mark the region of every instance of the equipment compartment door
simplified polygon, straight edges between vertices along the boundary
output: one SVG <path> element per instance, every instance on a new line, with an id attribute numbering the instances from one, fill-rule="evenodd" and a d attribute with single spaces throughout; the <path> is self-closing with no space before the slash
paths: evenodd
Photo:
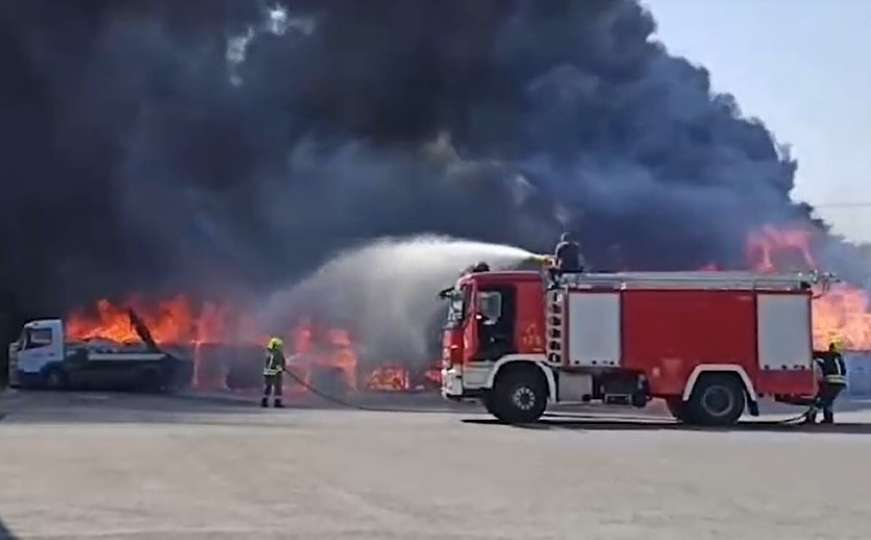
<path id="1" fill-rule="evenodd" d="M 759 294 L 757 299 L 759 368 L 765 371 L 790 371 L 811 369 L 812 355 L 812 346 L 810 312 L 810 303 L 808 297 L 804 295 L 780 294 Z"/>
<path id="2" fill-rule="evenodd" d="M 621 364 L 621 312 L 620 293 L 602 292 L 571 292 L 568 298 L 568 354 L 566 360 L 568 367 L 615 367 Z"/>

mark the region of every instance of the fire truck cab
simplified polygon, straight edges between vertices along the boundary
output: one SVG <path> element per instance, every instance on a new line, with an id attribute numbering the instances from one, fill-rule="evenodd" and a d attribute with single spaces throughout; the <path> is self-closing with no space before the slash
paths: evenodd
<path id="1" fill-rule="evenodd" d="M 812 276 L 799 274 L 777 275 L 737 272 L 570 273 L 551 281 L 539 272 L 474 272 L 461 277 L 454 288 L 441 294 L 450 301 L 443 339 L 442 396 L 454 400 L 480 400 L 491 414 L 506 422 L 531 422 L 540 418 L 549 403 L 594 402 L 644 407 L 652 398 L 663 398 L 675 418 L 688 424 L 731 425 L 746 411 L 756 416 L 761 397 L 797 404 L 807 404 L 817 390 L 812 357 L 811 298 Z"/>

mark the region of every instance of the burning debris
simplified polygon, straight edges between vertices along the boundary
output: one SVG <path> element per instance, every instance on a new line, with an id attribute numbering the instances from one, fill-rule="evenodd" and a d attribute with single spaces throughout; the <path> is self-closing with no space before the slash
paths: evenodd
<path id="1" fill-rule="evenodd" d="M 403 365 L 393 365 L 387 364 L 377 368 L 368 375 L 365 387 L 369 390 L 379 392 L 405 392 L 435 390 L 441 386 L 441 367 L 430 367 L 423 370 L 415 370 Z"/>
<path id="2" fill-rule="evenodd" d="M 411 389 L 410 375 L 408 369 L 402 366 L 386 365 L 378 368 L 369 375 L 366 382 L 366 388 L 375 391 L 407 391 Z"/>
<path id="3" fill-rule="evenodd" d="M 148 302 L 137 295 L 119 306 L 105 299 L 99 301 L 91 310 L 77 309 L 67 319 L 67 338 L 76 341 L 112 344 L 128 347 L 150 341 L 152 346 L 160 345 L 190 355 L 194 361 L 194 384 L 200 388 L 256 388 L 261 384 L 260 371 L 266 332 L 253 331 L 253 317 L 244 315 L 226 305 L 206 301 L 198 307 L 186 296 L 179 295 L 164 301 Z M 432 388 L 438 377 L 429 369 L 421 381 L 411 382 L 412 363 L 402 366 L 378 365 L 370 371 L 359 365 L 358 356 L 362 346 L 354 340 L 349 330 L 324 324 L 314 324 L 311 319 L 303 319 L 284 334 L 291 346 L 288 369 L 299 379 L 314 387 L 337 394 L 359 390 L 382 391 L 410 391 L 425 387 Z M 398 376 L 400 385 L 393 381 Z"/>

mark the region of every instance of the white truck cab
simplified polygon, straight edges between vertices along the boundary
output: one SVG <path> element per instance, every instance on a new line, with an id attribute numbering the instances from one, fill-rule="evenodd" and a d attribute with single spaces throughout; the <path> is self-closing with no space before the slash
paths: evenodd
<path id="1" fill-rule="evenodd" d="M 29 387 L 33 386 L 54 388 L 75 387 L 97 387 L 111 389 L 134 387 L 156 390 L 182 387 L 188 385 L 193 370 L 191 361 L 181 359 L 160 350 L 153 344 L 129 345 L 106 341 L 66 342 L 63 321 L 59 319 L 34 320 L 25 324 L 18 340 L 9 347 L 9 379 L 11 387 Z"/>
<path id="2" fill-rule="evenodd" d="M 24 326 L 18 341 L 10 345 L 9 356 L 9 376 L 10 386 L 16 387 L 24 383 L 36 382 L 38 378 L 47 383 L 59 383 L 63 381 L 49 381 L 50 376 L 55 378 L 62 376 L 56 371 L 61 369 L 65 354 L 63 322 L 59 319 L 49 319 L 28 322 Z"/>

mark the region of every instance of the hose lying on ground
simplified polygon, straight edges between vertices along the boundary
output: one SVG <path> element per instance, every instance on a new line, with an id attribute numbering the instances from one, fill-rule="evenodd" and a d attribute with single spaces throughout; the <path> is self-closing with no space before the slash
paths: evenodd
<path id="1" fill-rule="evenodd" d="M 370 407 L 353 403 L 323 392 L 311 385 L 291 371 L 284 371 L 289 377 L 312 393 L 325 400 L 344 407 L 363 411 L 374 412 L 443 412 L 442 409 L 381 408 L 375 407 Z M 799 415 L 775 422 L 777 424 L 785 425 L 798 424 L 804 421 L 814 406 L 812 405 L 804 412 Z"/>
<path id="2" fill-rule="evenodd" d="M 293 380 L 312 393 L 325 400 L 344 407 L 363 411 L 374 412 L 443 412 L 445 409 L 421 408 L 387 408 L 371 407 L 353 403 L 321 391 L 308 383 L 290 370 L 286 370 L 283 374 L 286 374 Z"/>

